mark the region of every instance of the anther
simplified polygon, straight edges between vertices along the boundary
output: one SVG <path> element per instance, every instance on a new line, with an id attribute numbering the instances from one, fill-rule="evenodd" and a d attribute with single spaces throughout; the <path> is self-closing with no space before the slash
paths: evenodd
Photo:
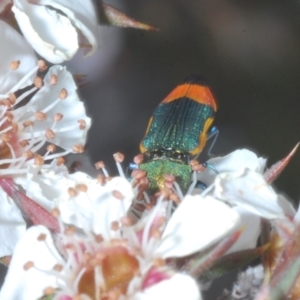
<path id="1" fill-rule="evenodd" d="M 20 60 L 16 60 L 11 62 L 9 67 L 10 67 L 11 70 L 17 70 L 19 68 L 20 64 Z"/>
<path id="2" fill-rule="evenodd" d="M 103 161 L 99 161 L 95 163 L 95 168 L 98 170 L 106 167 L 105 166 L 105 165 Z"/>
<path id="3" fill-rule="evenodd" d="M 59 264 L 55 264 L 53 267 L 53 270 L 57 272 L 61 272 L 63 269 L 63 265 Z"/>
<path id="4" fill-rule="evenodd" d="M 47 147 L 47 151 L 52 152 L 50 153 L 54 153 L 55 152 L 57 148 L 56 145 L 52 144 L 49 144 Z"/>
<path id="5" fill-rule="evenodd" d="M 11 135 L 8 133 L 4 133 L 0 135 L 0 137 L 1 141 L 5 142 L 9 142 L 11 138 Z"/>
<path id="6" fill-rule="evenodd" d="M 133 160 L 135 164 L 139 165 L 143 162 L 144 156 L 143 154 L 138 154 L 140 155 L 136 155 Z"/>
<path id="7" fill-rule="evenodd" d="M 26 271 L 33 267 L 34 267 L 34 262 L 33 261 L 29 261 L 27 262 L 23 265 L 23 269 Z"/>
<path id="8" fill-rule="evenodd" d="M 84 147 L 82 145 L 78 144 L 76 146 L 75 144 L 72 148 L 73 152 L 78 153 L 83 153 L 84 151 Z"/>
<path id="9" fill-rule="evenodd" d="M 47 287 L 43 290 L 43 294 L 46 296 L 50 296 L 54 294 L 55 293 L 55 289 L 52 287 Z"/>
<path id="10" fill-rule="evenodd" d="M 98 243 L 100 243 L 104 241 L 104 239 L 102 235 L 100 234 L 98 234 L 94 236 L 95 241 Z"/>
<path id="11" fill-rule="evenodd" d="M 189 161 L 189 165 L 192 167 L 200 164 L 199 163 L 197 160 L 194 159 Z"/>
<path id="12" fill-rule="evenodd" d="M 38 155 L 36 155 L 34 160 L 34 164 L 38 166 L 42 166 L 44 163 L 44 158 L 43 160 L 42 156 Z"/>
<path id="13" fill-rule="evenodd" d="M 43 112 L 35 112 L 34 115 L 35 119 L 39 121 L 42 121 L 46 120 L 47 117 L 45 113 Z"/>
<path id="14" fill-rule="evenodd" d="M 151 237 L 155 238 L 156 239 L 161 239 L 162 233 L 157 229 L 152 229 L 151 232 Z"/>
<path id="15" fill-rule="evenodd" d="M 86 121 L 82 119 L 81 119 L 77 121 L 79 124 L 79 128 L 80 130 L 84 130 L 86 127 Z"/>
<path id="16" fill-rule="evenodd" d="M 0 100 L 0 104 L 8 108 L 12 107 L 11 106 L 11 103 L 9 99 L 8 98 Z"/>
<path id="17" fill-rule="evenodd" d="M 70 187 L 69 189 L 68 187 L 68 193 L 71 198 L 72 196 L 72 198 L 77 196 L 77 192 L 75 188 Z"/>
<path id="18" fill-rule="evenodd" d="M 30 159 L 34 157 L 34 153 L 33 152 L 28 150 L 28 151 L 23 152 L 23 156 L 27 158 L 28 159 Z"/>
<path id="19" fill-rule="evenodd" d="M 56 165 L 59 166 L 63 165 L 66 161 L 67 160 L 63 157 L 58 157 L 56 161 Z"/>
<path id="20" fill-rule="evenodd" d="M 119 191 L 117 190 L 113 190 L 112 193 L 112 195 L 116 198 L 120 200 L 123 200 L 124 199 L 124 195 Z"/>
<path id="21" fill-rule="evenodd" d="M 87 192 L 88 190 L 88 189 L 87 185 L 83 184 L 77 184 L 75 188 L 76 188 L 77 191 L 82 192 Z"/>
<path id="22" fill-rule="evenodd" d="M 53 210 L 52 208 L 51 214 L 53 217 L 58 218 L 60 216 L 60 212 L 58 208 L 54 208 Z"/>
<path id="23" fill-rule="evenodd" d="M 38 241 L 45 241 L 47 236 L 46 234 L 40 234 L 37 238 Z"/>
<path id="24" fill-rule="evenodd" d="M 145 177 L 146 177 L 147 173 L 145 170 L 138 169 L 134 169 L 136 170 L 133 170 L 131 174 L 132 178 L 139 180 Z"/>
<path id="25" fill-rule="evenodd" d="M 12 123 L 11 126 L 12 126 L 12 130 L 14 133 L 18 132 L 18 128 L 19 128 L 17 123 Z"/>
<path id="26" fill-rule="evenodd" d="M 118 152 L 114 154 L 113 155 L 113 156 L 116 162 L 121 163 L 124 161 L 124 155 L 122 153 Z"/>
<path id="27" fill-rule="evenodd" d="M 54 131 L 48 128 L 48 129 L 45 130 L 45 135 L 47 139 L 51 139 L 50 140 L 55 138 L 55 134 Z"/>
<path id="28" fill-rule="evenodd" d="M 43 60 L 39 60 L 38 63 L 39 71 L 41 72 L 45 72 L 43 71 L 47 70 L 47 65 L 45 61 Z"/>
<path id="29" fill-rule="evenodd" d="M 58 81 L 58 77 L 57 76 L 53 74 L 50 79 L 50 84 L 52 85 L 56 85 Z"/>
<path id="30" fill-rule="evenodd" d="M 116 231 L 119 229 L 119 222 L 118 221 L 114 221 L 112 222 L 111 223 L 111 227 L 110 225 L 111 230 Z"/>
<path id="31" fill-rule="evenodd" d="M 77 229 L 73 226 L 72 225 L 68 226 L 66 229 L 65 227 L 64 234 L 70 236 L 75 234 L 76 230 Z"/>
<path id="32" fill-rule="evenodd" d="M 53 120 L 56 122 L 60 121 L 63 117 L 63 114 L 59 113 L 57 113 L 53 116 Z"/>
<path id="33" fill-rule="evenodd" d="M 12 113 L 10 112 L 6 112 L 5 114 L 5 118 L 6 117 L 8 122 L 12 122 L 12 121 L 14 117 Z"/>
<path id="34" fill-rule="evenodd" d="M 34 124 L 32 121 L 28 120 L 24 122 L 23 123 L 23 127 L 25 128 L 31 126 L 35 125 Z"/>
<path id="35" fill-rule="evenodd" d="M 104 186 L 106 182 L 105 176 L 101 174 L 100 173 L 97 177 L 97 180 L 101 186 Z"/>
<path id="36" fill-rule="evenodd" d="M 41 77 L 37 76 L 34 78 L 33 84 L 34 84 L 36 88 L 40 89 L 43 85 L 43 79 Z"/>
<path id="37" fill-rule="evenodd" d="M 60 92 L 59 94 L 59 98 L 62 100 L 66 99 L 68 95 L 68 94 L 67 90 L 63 88 Z"/>
<path id="38" fill-rule="evenodd" d="M 9 93 L 9 100 L 12 106 L 13 105 L 16 103 L 16 95 L 13 93 Z"/>
<path id="39" fill-rule="evenodd" d="M 25 147 L 29 145 L 29 142 L 27 140 L 23 140 L 19 142 L 19 143 L 21 147 Z"/>
<path id="40" fill-rule="evenodd" d="M 157 267 L 162 267 L 166 265 L 166 261 L 164 259 L 160 258 L 156 258 L 155 260 L 154 258 L 153 265 Z"/>

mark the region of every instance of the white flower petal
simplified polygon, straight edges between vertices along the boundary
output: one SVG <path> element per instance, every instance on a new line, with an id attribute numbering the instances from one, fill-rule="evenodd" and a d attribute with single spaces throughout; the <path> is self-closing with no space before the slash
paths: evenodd
<path id="1" fill-rule="evenodd" d="M 45 136 L 45 130 L 50 128 L 54 131 L 55 137 L 48 141 L 61 147 L 67 150 L 71 150 L 73 146 L 79 144 L 83 145 L 85 144 L 87 132 L 91 124 L 91 120 L 86 115 L 84 104 L 80 100 L 76 91 L 77 87 L 71 74 L 67 71 L 65 67 L 59 66 L 53 66 L 50 69 L 44 79 L 44 85 L 32 98 L 26 105 L 14 111 L 15 120 L 17 121 L 21 129 L 23 122 L 32 118 L 34 112 L 42 112 L 46 113 L 47 119 L 43 121 L 34 121 L 33 133 L 34 137 Z M 22 133 L 22 139 L 30 139 L 32 136 L 32 127 L 25 127 Z M 57 113 L 61 113 L 64 117 L 54 125 L 53 118 Z M 67 93 L 67 96 L 64 100 L 59 98 L 61 90 L 65 89 Z M 80 129 L 78 121 L 80 120 L 84 120 L 86 124 L 85 130 Z M 57 76 L 57 83 L 54 85 L 51 84 L 51 76 Z"/>
<path id="2" fill-rule="evenodd" d="M 162 241 L 160 245 L 156 250 L 155 253 L 164 257 L 179 257 L 188 255 L 200 250 L 216 242 L 229 233 L 238 226 L 240 221 L 238 213 L 233 210 L 226 205 L 210 197 L 203 198 L 199 196 L 187 196 L 179 206 L 169 221 L 162 237 Z"/>
<path id="3" fill-rule="evenodd" d="M 21 185 L 26 192 L 27 196 L 49 211 L 53 209 L 54 205 L 54 201 L 60 197 L 69 197 L 67 190 L 68 189 L 67 180 L 68 171 L 64 165 L 62 165 L 54 171 L 55 170 L 49 169 L 43 169 L 34 165 L 28 165 L 27 170 L 27 177 L 19 176 L 13 179 L 17 184 Z"/>
<path id="4" fill-rule="evenodd" d="M 92 47 L 92 48 L 87 55 L 92 55 L 96 50 L 98 46 L 97 42 L 98 30 L 96 10 L 91 0 L 76 0 L 76 5 L 74 5 L 74 2 L 69 0 L 38 0 L 39 5 L 47 5 L 59 10 L 63 12 L 71 21 L 74 26 L 81 31 L 81 32 L 88 41 Z"/>
<path id="5" fill-rule="evenodd" d="M 36 72 L 32 72 L 32 74 L 26 78 L 26 75 L 36 68 L 37 72 L 37 59 L 33 50 L 23 37 L 15 30 L 10 26 L 4 22 L 0 20 L 0 38 L 1 42 L 0 69 L 0 93 L 1 97 L 7 97 L 10 92 L 14 92 L 20 88 L 23 88 L 29 85 L 31 85 L 36 74 Z M 10 70 L 10 63 L 14 61 L 20 61 L 19 67 L 15 70 Z M 24 79 L 22 82 L 22 77 Z"/>
<path id="6" fill-rule="evenodd" d="M 78 37 L 76 29 L 67 17 L 55 10 L 45 6 L 28 3 L 28 0 L 14 0 L 14 5 L 12 8 L 16 19 L 22 32 L 25 37 L 36 51 L 47 60 L 53 63 L 59 63 L 71 59 L 78 49 Z"/>
<path id="7" fill-rule="evenodd" d="M 254 214 L 248 210 L 247 210 L 242 207 L 236 206 L 232 208 L 232 209 L 239 213 L 241 221 L 241 227 L 245 226 L 245 230 L 244 230 L 239 238 L 234 244 L 227 252 L 227 254 L 243 250 L 255 248 L 257 244 L 258 238 L 260 234 L 260 230 L 261 218 L 255 214 Z"/>
<path id="8" fill-rule="evenodd" d="M 191 277 L 186 275 L 180 274 L 176 274 L 168 280 L 164 280 L 157 284 L 156 284 L 142 292 L 137 293 L 130 299 L 135 300 L 166 300 L 164 299 L 180 300 L 184 299 L 189 300 L 201 300 L 202 298 L 197 284 L 195 280 Z"/>
<path id="9" fill-rule="evenodd" d="M 278 203 L 278 197 L 272 188 L 264 179 L 262 175 L 254 171 L 246 169 L 241 172 L 231 173 L 224 173 L 220 174 L 216 177 L 213 195 L 219 199 L 233 204 L 241 206 L 258 215 L 269 219 L 276 218 L 280 218 L 284 216 L 283 210 Z"/>
<path id="10" fill-rule="evenodd" d="M 97 180 L 82 172 L 78 172 L 69 175 L 66 168 L 62 166 L 59 170 L 54 171 L 50 169 L 33 166 L 28 167 L 27 178 L 21 177 L 16 178 L 15 182 L 21 185 L 26 191 L 26 195 L 50 211 L 57 206 L 60 211 L 60 216 L 62 221 L 67 224 L 71 224 L 85 230 L 89 230 L 101 235 L 105 238 L 110 238 L 112 234 L 111 223 L 125 216 L 132 202 L 134 195 L 133 190 L 129 182 L 125 179 L 120 177 L 116 177 L 109 181 L 105 186 L 101 186 Z M 86 193 L 77 189 L 78 185 L 84 185 L 87 189 Z M 76 194 L 72 197 L 70 196 L 69 189 L 73 189 Z M 116 192 L 120 193 L 116 196 L 122 196 L 124 199 L 119 199 L 114 196 Z"/>
<path id="11" fill-rule="evenodd" d="M 54 245 L 50 232 L 44 226 L 34 226 L 27 230 L 16 246 L 4 284 L 0 292 L 0 299 L 19 300 L 37 299 L 41 297 L 45 288 L 51 286 L 55 288 L 56 287 L 57 277 L 51 274 L 54 265 L 61 261 L 57 259 L 60 257 Z M 32 261 L 39 270 L 32 268 L 26 271 L 24 270 L 23 266 L 27 261 Z M 37 239 L 40 234 L 46 234 L 46 241 L 37 241 Z"/>
<path id="12" fill-rule="evenodd" d="M 219 157 L 213 158 L 208 160 L 207 163 L 211 164 L 220 173 L 225 173 L 236 172 L 244 169 L 245 168 L 261 173 L 262 173 L 265 168 L 266 164 L 266 159 L 259 157 L 253 152 L 246 149 L 239 149 L 241 150 L 236 150 L 229 154 L 223 157 Z M 203 182 L 208 186 L 212 184 L 214 180 L 217 175 L 214 171 L 207 167 L 206 170 L 202 172 L 198 172 L 197 177 L 198 180 Z"/>
<path id="13" fill-rule="evenodd" d="M 64 222 L 73 224 L 80 228 L 91 230 L 97 234 L 101 234 L 105 238 L 111 238 L 115 232 L 111 230 L 111 223 L 115 221 L 119 221 L 121 217 L 125 216 L 134 196 L 132 188 L 128 181 L 120 177 L 114 178 L 103 187 L 96 180 L 92 181 L 88 184 L 88 190 L 86 193 L 82 193 L 72 199 L 68 199 L 68 201 L 64 201 L 61 199 L 58 206 L 61 213 L 61 217 Z M 124 198 L 122 200 L 114 197 L 114 192 L 118 191 Z M 77 180 L 77 182 L 84 182 Z"/>
<path id="14" fill-rule="evenodd" d="M 0 248 L 0 257 L 6 256 L 8 255 L 12 255 L 15 246 L 19 240 L 26 230 L 26 224 L 23 219 L 20 211 L 15 204 L 12 199 L 10 199 L 4 191 L 0 188 L 1 209 L 0 210 L 0 241 L 1 239 Z"/>

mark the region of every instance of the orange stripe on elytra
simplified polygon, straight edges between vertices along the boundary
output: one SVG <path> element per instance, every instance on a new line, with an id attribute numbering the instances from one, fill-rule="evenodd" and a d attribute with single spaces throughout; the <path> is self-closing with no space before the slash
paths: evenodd
<path id="1" fill-rule="evenodd" d="M 203 104 L 211 106 L 215 112 L 217 108 L 216 102 L 208 87 L 207 86 L 203 86 L 196 84 L 183 84 L 178 86 L 173 90 L 171 92 L 162 102 L 163 103 L 171 102 L 178 99 L 185 97 L 195 101 L 201 104 Z"/>

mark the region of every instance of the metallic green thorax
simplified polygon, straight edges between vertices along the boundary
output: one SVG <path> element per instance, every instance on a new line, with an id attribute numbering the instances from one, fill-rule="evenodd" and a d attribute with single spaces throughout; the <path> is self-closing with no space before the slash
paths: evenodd
<path id="1" fill-rule="evenodd" d="M 149 188 L 150 192 L 155 192 L 163 188 L 165 179 L 165 176 L 171 174 L 176 177 L 176 181 L 180 186 L 184 193 L 186 192 L 190 184 L 191 176 L 191 172 L 192 170 L 190 165 L 178 160 L 169 160 L 171 159 L 160 157 L 162 158 L 154 159 L 140 165 L 140 169 L 147 171 L 147 176 L 149 180 Z"/>
<path id="2" fill-rule="evenodd" d="M 152 123 L 141 144 L 149 151 L 161 149 L 171 149 L 185 153 L 189 153 L 199 145 L 199 136 L 203 131 L 205 122 L 208 118 L 213 117 L 215 113 L 212 107 L 208 105 L 202 104 L 187 98 L 183 98 L 178 100 L 167 103 L 161 103 L 154 112 Z"/>

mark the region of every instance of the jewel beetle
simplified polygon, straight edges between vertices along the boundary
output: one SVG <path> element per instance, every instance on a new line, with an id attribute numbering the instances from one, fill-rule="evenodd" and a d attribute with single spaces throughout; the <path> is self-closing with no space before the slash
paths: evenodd
<path id="1" fill-rule="evenodd" d="M 210 128 L 214 119 L 217 108 L 216 102 L 209 88 L 203 79 L 198 76 L 190 76 L 181 84 L 176 87 L 167 95 L 157 107 L 149 121 L 145 135 L 140 144 L 140 150 L 144 157 L 144 161 L 139 167 L 147 172 L 147 176 L 149 181 L 149 190 L 155 192 L 163 187 L 166 174 L 172 174 L 183 191 L 187 190 L 191 181 L 191 174 L 192 170 L 189 161 L 199 155 L 205 145 L 208 138 Z"/>

